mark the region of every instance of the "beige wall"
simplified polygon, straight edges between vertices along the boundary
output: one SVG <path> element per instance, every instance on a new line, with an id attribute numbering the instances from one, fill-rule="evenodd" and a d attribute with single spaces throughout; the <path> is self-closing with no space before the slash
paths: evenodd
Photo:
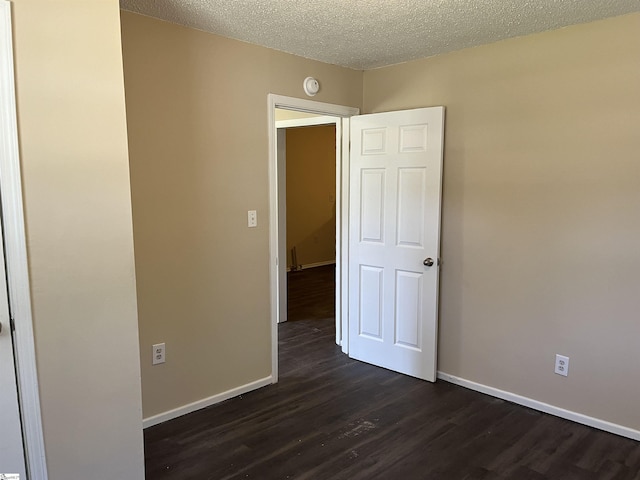
<path id="1" fill-rule="evenodd" d="M 144 478 L 139 361 L 131 212 L 118 2 L 114 0 L 92 1 L 15 1 L 13 6 L 17 105 L 37 360 L 46 452 L 50 479 L 140 479 Z"/>
<path id="2" fill-rule="evenodd" d="M 640 78 L 640 13 L 520 38 L 364 73 L 364 109 L 367 113 L 434 105 L 446 105 L 443 216 L 439 368 L 444 372 L 640 430 L 640 386 L 638 382 L 640 313 Z M 566 379 L 553 373 L 556 352 L 570 356 L 570 374 Z"/>
<path id="3" fill-rule="evenodd" d="M 365 73 L 365 110 L 370 112 L 442 104 L 447 107 L 443 228 L 440 365 L 445 372 L 635 428 L 640 428 L 637 387 L 639 286 L 640 139 L 635 135 L 640 118 L 639 14 L 512 40 Z M 269 375 L 269 332 L 266 96 L 268 92 L 302 97 L 302 78 L 312 74 L 323 82 L 317 101 L 361 106 L 362 74 L 123 12 L 123 33 L 135 217 L 145 417 Z M 34 323 L 49 478 L 143 478 L 142 441 L 131 222 L 117 1 L 15 1 L 14 6 L 16 81 Z M 565 379 L 551 373 L 556 351 L 571 356 L 571 375 Z M 150 368 L 150 345 L 167 341 L 167 364 Z M 258 209 L 259 228 L 246 229 L 247 209 Z"/>
<path id="4" fill-rule="evenodd" d="M 302 80 L 311 74 L 321 81 L 323 88 L 314 100 L 360 107 L 362 96 L 362 73 L 296 57 L 122 11 L 123 46 L 130 155 L 139 316 L 144 417 L 149 417 L 269 376 L 271 371 L 269 272 L 268 161 L 267 93 L 303 97 Z M 151 363 L 151 344 L 166 341 L 167 363 L 153 367 Z M 247 229 L 247 211 L 255 209 L 258 214 L 258 228 Z"/>
<path id="5" fill-rule="evenodd" d="M 296 246 L 297 266 L 336 261 L 335 247 L 336 239 L 336 130 L 334 124 L 308 127 L 286 129 L 286 188 L 287 230 L 286 234 L 288 266 L 292 265 L 291 249 Z"/>

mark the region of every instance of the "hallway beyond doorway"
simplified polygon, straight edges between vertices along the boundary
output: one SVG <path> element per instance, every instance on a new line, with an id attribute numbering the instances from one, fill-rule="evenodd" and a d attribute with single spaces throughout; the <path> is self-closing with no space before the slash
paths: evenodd
<path id="1" fill-rule="evenodd" d="M 335 311 L 335 264 L 296 271 L 287 272 L 288 290 L 288 321 L 307 320 L 319 320 L 334 319 Z"/>

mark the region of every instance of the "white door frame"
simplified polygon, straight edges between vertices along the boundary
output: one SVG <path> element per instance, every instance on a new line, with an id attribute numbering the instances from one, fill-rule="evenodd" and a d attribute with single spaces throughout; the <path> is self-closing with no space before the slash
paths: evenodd
<path id="1" fill-rule="evenodd" d="M 2 101 L 0 107 L 0 197 L 3 215 L 7 278 L 10 308 L 15 330 L 14 335 L 14 346 L 16 357 L 18 386 L 25 452 L 29 480 L 47 480 L 47 473 L 38 384 L 33 329 L 22 194 L 15 95 L 11 15 L 11 2 L 3 0 L 0 3 L 0 97 Z"/>
<path id="2" fill-rule="evenodd" d="M 341 117 L 346 119 L 351 116 L 359 114 L 359 108 L 343 106 L 272 94 L 268 94 L 268 128 L 269 150 L 269 224 L 270 236 L 270 286 L 272 342 L 272 383 L 278 382 L 278 327 L 280 296 L 279 270 L 286 267 L 286 259 L 278 259 L 279 236 L 278 195 L 277 134 L 275 116 L 275 109 L 279 108 L 327 116 Z M 342 339 L 341 343 L 344 351 L 348 342 L 344 341 L 343 333 L 345 329 L 346 319 L 345 308 L 346 302 L 341 302 L 341 298 L 347 298 L 345 291 L 347 285 L 344 274 L 345 256 L 340 252 L 347 252 L 346 248 L 348 240 L 342 232 L 347 232 L 348 208 L 347 200 L 349 195 L 344 193 L 348 188 L 348 155 L 342 155 L 341 165 L 337 166 L 336 185 L 336 215 L 337 219 L 336 244 L 336 270 L 341 272 L 340 293 L 340 297 L 336 297 L 337 309 L 340 304 L 341 320 L 341 325 L 337 325 L 336 336 Z M 344 136 L 348 145 L 348 129 L 343 128 L 343 139 L 342 143 L 344 152 Z"/>

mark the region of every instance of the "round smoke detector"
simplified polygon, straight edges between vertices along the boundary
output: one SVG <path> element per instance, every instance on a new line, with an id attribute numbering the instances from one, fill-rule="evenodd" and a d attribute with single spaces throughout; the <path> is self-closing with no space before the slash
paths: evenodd
<path id="1" fill-rule="evenodd" d="M 315 96 L 318 92 L 320 87 L 319 83 L 315 78 L 311 77 L 306 77 L 303 83 L 303 87 L 305 92 L 308 96 Z"/>

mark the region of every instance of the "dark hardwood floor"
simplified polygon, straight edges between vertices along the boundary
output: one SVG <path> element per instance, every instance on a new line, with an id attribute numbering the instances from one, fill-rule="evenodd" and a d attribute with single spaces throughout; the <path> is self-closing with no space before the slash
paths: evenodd
<path id="1" fill-rule="evenodd" d="M 335 307 L 335 265 L 329 265 L 298 271 L 288 272 L 287 276 L 288 284 L 288 321 L 318 319 L 334 319 Z"/>
<path id="2" fill-rule="evenodd" d="M 335 344 L 333 318 L 319 315 L 282 324 L 279 328 L 280 382 L 253 392 L 145 430 L 145 442 L 147 479 L 301 479 L 460 480 L 464 479 L 565 480 L 640 480 L 640 443 L 541 413 L 440 381 L 433 384 L 348 359 Z M 314 308 L 308 305 L 309 311 L 326 312 L 327 306 Z"/>

